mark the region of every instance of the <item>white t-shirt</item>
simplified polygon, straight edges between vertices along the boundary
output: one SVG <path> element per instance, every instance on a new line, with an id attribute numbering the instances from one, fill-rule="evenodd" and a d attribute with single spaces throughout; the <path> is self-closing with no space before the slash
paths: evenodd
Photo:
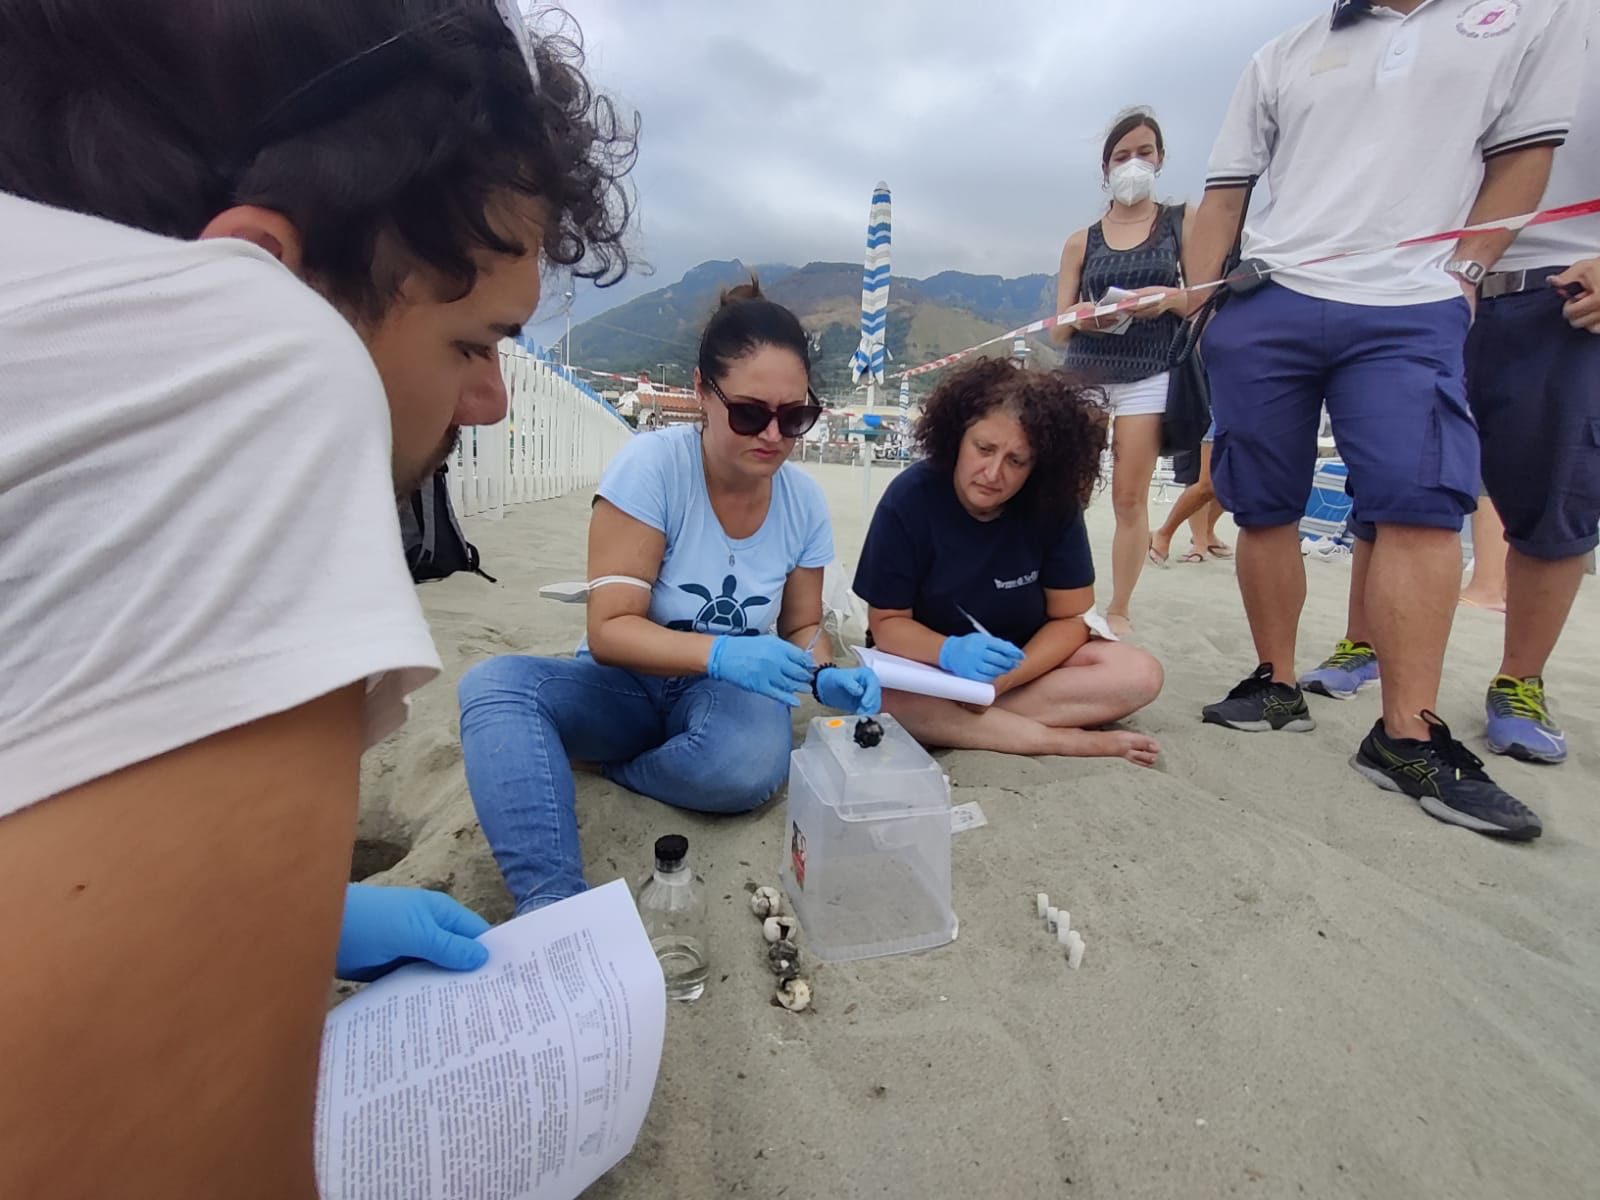
<path id="1" fill-rule="evenodd" d="M 1264 174 L 1272 203 L 1252 210 L 1245 231 L 1244 254 L 1280 266 L 1456 228 L 1464 224 L 1482 184 L 1484 158 L 1518 149 L 1562 143 L 1572 122 L 1582 66 L 1581 8 L 1594 0 L 1428 0 L 1408 15 L 1379 6 L 1335 27 L 1326 12 L 1274 40 L 1255 55 L 1239 83 L 1208 167 L 1208 187 L 1234 186 Z M 1294 291 L 1322 299 L 1372 305 L 1404 305 L 1458 297 L 1460 284 L 1439 270 L 1455 248 L 1451 241 L 1343 259 L 1274 276 Z"/>
<path id="2" fill-rule="evenodd" d="M 1588 20 L 1583 82 L 1575 122 L 1567 142 L 1556 154 L 1550 182 L 1541 207 L 1558 207 L 1600 197 L 1600 16 L 1590 14 Z M 1496 267 L 1497 271 L 1528 270 L 1556 266 L 1568 266 L 1577 261 L 1600 256 L 1600 214 L 1525 229 Z"/>
<path id="3" fill-rule="evenodd" d="M 241 240 L 182 242 L 0 194 L 0 817 L 97 777 L 366 680 L 368 745 L 404 722 L 406 694 L 433 676 L 439 665 L 404 562 L 391 480 L 389 414 L 376 368 L 346 321 L 270 256 Z"/>
<path id="4" fill-rule="evenodd" d="M 598 494 L 632 517 L 665 534 L 666 548 L 649 607 L 650 620 L 670 628 L 716 635 L 752 635 L 771 632 L 780 613 L 787 577 L 797 568 L 821 568 L 831 562 L 834 550 L 826 499 L 816 481 L 788 462 L 773 476 L 770 506 L 762 525 L 750 538 L 729 539 L 711 506 L 705 482 L 699 432 L 694 426 L 683 425 L 635 436 L 610 463 L 600 482 Z"/>

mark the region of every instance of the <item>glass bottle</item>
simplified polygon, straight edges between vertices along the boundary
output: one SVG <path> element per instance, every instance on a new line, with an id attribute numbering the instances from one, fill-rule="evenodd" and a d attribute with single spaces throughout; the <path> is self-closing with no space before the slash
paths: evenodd
<path id="1" fill-rule="evenodd" d="M 668 999 L 692 1001 L 702 996 L 710 967 L 706 946 L 707 900 L 704 885 L 695 879 L 687 861 L 688 841 L 682 835 L 667 835 L 655 842 L 655 867 L 652 877 L 639 892 L 638 903 L 640 914 L 664 974 Z"/>

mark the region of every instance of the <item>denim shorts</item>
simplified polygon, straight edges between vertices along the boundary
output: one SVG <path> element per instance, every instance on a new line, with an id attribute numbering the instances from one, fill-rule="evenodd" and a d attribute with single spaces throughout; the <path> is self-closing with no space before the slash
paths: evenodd
<path id="1" fill-rule="evenodd" d="M 1544 288 L 1484 301 L 1466 346 L 1469 398 L 1483 437 L 1483 478 L 1487 490 L 1504 522 L 1509 543 L 1529 557 L 1554 560 L 1585 554 L 1600 544 L 1600 341 L 1600 336 L 1573 328 L 1562 316 L 1563 299 L 1551 288 Z"/>
<path id="2" fill-rule="evenodd" d="M 1407 306 L 1370 306 L 1319 300 L 1273 283 L 1231 300 L 1213 320 L 1203 339 L 1216 427 L 1212 472 L 1219 499 L 1241 527 L 1269 528 L 1299 522 L 1311 493 L 1321 412 L 1326 402 L 1338 448 L 1348 468 L 1354 522 L 1460 529 L 1464 516 L 1473 510 L 1480 467 L 1478 435 L 1466 400 L 1463 355 L 1471 314 L 1464 298 Z"/>

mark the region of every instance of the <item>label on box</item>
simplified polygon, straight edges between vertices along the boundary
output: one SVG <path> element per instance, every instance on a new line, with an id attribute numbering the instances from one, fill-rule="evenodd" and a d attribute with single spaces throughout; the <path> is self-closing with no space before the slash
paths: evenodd
<path id="1" fill-rule="evenodd" d="M 797 888 L 803 890 L 805 885 L 806 863 L 806 837 L 799 829 L 797 824 L 791 823 L 790 851 L 791 857 L 791 871 Z"/>

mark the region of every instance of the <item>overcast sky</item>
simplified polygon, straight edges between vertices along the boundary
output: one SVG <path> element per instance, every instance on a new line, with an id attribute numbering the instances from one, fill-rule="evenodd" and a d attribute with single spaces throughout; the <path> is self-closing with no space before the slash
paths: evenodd
<path id="1" fill-rule="evenodd" d="M 579 319 L 678 279 L 688 267 L 712 258 L 757 262 L 860 261 L 871 188 L 881 177 L 893 192 L 893 273 L 921 278 L 947 268 L 1009 276 L 1054 271 L 1065 235 L 1095 218 L 1102 202 L 1099 147 L 1114 113 L 1134 103 L 1153 106 L 1167 133 L 1169 159 L 1158 188 L 1164 199 L 1198 198 L 1207 155 L 1238 76 L 1254 50 L 1275 34 L 1329 7 L 1328 0 L 821 0 L 787 4 L 746 0 L 569 0 L 567 7 L 582 27 L 592 81 L 643 118 L 639 160 L 631 178 L 639 199 L 635 246 L 656 271 L 602 292 L 581 284 L 572 310 Z M 562 336 L 561 286 L 552 282 L 532 333 L 547 344 Z"/>

